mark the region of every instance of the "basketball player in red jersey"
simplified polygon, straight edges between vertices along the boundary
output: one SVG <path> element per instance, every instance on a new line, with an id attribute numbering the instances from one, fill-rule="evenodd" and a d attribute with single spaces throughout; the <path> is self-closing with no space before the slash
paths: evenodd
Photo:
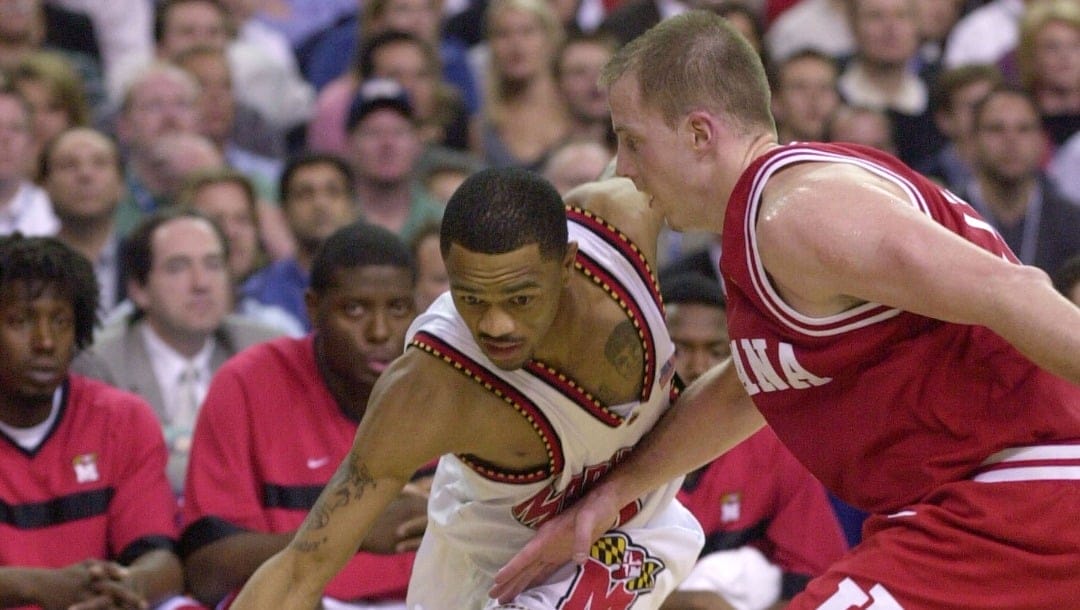
<path id="1" fill-rule="evenodd" d="M 703 376 L 622 464 L 580 502 L 543 526 L 534 540 L 497 575 L 492 594 L 502 598 L 569 558 L 581 561 L 583 549 L 615 520 L 615 510 L 630 498 L 731 448 L 767 422 L 802 463 L 843 500 L 873 513 L 864 528 L 864 541 L 792 600 L 789 609 L 882 609 L 1065 608 L 1080 600 L 1080 526 L 1080 310 L 1055 292 L 1043 271 L 1020 265 L 999 237 L 968 205 L 887 155 L 863 147 L 839 144 L 777 144 L 764 72 L 754 52 L 719 18 L 696 12 L 669 19 L 622 49 L 604 70 L 619 145 L 617 173 L 632 179 L 676 229 L 708 229 L 722 234 L 721 270 L 727 292 L 732 358 Z"/>

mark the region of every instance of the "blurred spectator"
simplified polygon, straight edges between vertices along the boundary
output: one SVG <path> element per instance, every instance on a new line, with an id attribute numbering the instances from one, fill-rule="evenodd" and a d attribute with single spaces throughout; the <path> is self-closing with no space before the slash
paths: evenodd
<path id="1" fill-rule="evenodd" d="M 1080 253 L 1067 260 L 1057 271 L 1054 276 L 1054 283 L 1058 290 L 1067 298 L 1078 306 L 1080 306 Z"/>
<path id="2" fill-rule="evenodd" d="M 654 0 L 622 0 L 606 15 L 599 25 L 598 31 L 615 38 L 620 46 L 639 36 L 652 26 L 658 23 L 663 19 L 684 11 L 688 8 L 686 4 L 679 0 L 670 1 Z"/>
<path id="3" fill-rule="evenodd" d="M 892 154 L 896 155 L 896 147 L 893 141 L 893 128 L 889 115 L 882 110 L 861 106 L 842 104 L 835 111 L 827 124 L 826 133 L 826 141 L 837 142 L 851 142 L 871 147 Z"/>
<path id="4" fill-rule="evenodd" d="M 13 88 L 0 84 L 0 235 L 7 235 L 17 231 L 27 236 L 55 234 L 59 228 L 59 221 L 54 213 L 47 194 L 28 179 L 27 159 L 35 156 L 36 152 L 32 134 L 31 110 L 25 99 Z"/>
<path id="5" fill-rule="evenodd" d="M 151 213 L 165 204 L 159 198 L 161 187 L 155 183 L 160 170 L 151 158 L 154 146 L 165 134 L 194 132 L 198 117 L 197 108 L 198 85 L 190 75 L 172 64 L 160 62 L 146 67 L 133 79 L 125 93 L 116 125 L 116 132 L 126 158 L 126 195 L 117 211 L 118 231 L 125 236 L 143 216 Z"/>
<path id="6" fill-rule="evenodd" d="M 848 4 L 855 4 L 850 0 L 802 0 L 784 12 L 769 26 L 765 38 L 765 46 L 771 61 L 781 61 L 803 49 L 813 49 L 837 59 L 845 58 L 855 53 L 855 41 L 849 19 Z"/>
<path id="7" fill-rule="evenodd" d="M 1003 81 L 1000 71 L 995 66 L 973 64 L 945 70 L 939 74 L 931 91 L 930 106 L 938 129 L 947 139 L 946 144 L 930 157 L 915 165 L 919 171 L 955 192 L 963 192 L 972 178 L 972 116 L 974 105 Z"/>
<path id="8" fill-rule="evenodd" d="M 82 80 L 63 56 L 50 51 L 40 51 L 29 54 L 21 59 L 10 74 L 11 83 L 27 102 L 31 110 L 33 139 L 36 152 L 26 160 L 31 164 L 29 173 L 36 176 L 41 151 L 50 140 L 69 127 L 87 126 L 91 123 L 90 109 L 87 103 Z"/>
<path id="9" fill-rule="evenodd" d="M 553 67 L 555 54 L 563 38 L 562 28 L 545 0 L 494 0 L 489 4 L 486 19 L 488 36 L 487 43 L 490 54 L 485 83 L 485 96 L 481 114 L 474 123 L 472 150 L 491 167 L 514 166 L 538 170 L 551 149 L 568 135 L 571 126 L 569 114 L 556 84 Z"/>
<path id="10" fill-rule="evenodd" d="M 432 302 L 443 293 L 449 291 L 449 279 L 440 249 L 440 226 L 436 224 L 429 224 L 421 228 L 414 236 L 410 244 L 410 248 L 416 267 L 416 278 L 415 299 L 417 312 L 424 312 Z"/>
<path id="11" fill-rule="evenodd" d="M 368 78 L 384 78 L 397 81 L 405 88 L 417 117 L 421 138 L 428 145 L 440 145 L 464 151 L 468 145 L 468 117 L 457 91 L 440 79 L 439 57 L 434 49 L 423 40 L 408 32 L 388 30 L 376 34 L 362 44 L 353 70 L 330 83 L 320 92 L 313 120 L 309 123 L 307 140 L 310 150 L 346 155 L 349 147 L 345 127 L 346 115 L 361 81 Z"/>
<path id="12" fill-rule="evenodd" d="M 421 184 L 434 200 L 441 205 L 445 205 L 458 186 L 469 176 L 485 167 L 483 163 L 470 154 L 443 148 L 428 148 L 420 159 L 418 172 Z"/>
<path id="13" fill-rule="evenodd" d="M 0 430 L 7 441 L 0 444 L 0 506 L 4 507 L 0 554 L 0 607 L 69 608 L 149 608 L 179 594 L 183 586 L 182 566 L 172 550 L 176 536 L 176 506 L 164 474 L 166 455 L 161 432 L 144 400 L 68 371 L 75 352 L 91 342 L 97 306 L 97 285 L 88 261 L 55 239 L 14 236 L 0 239 L 0 312 L 4 321 L 0 341 L 0 359 L 5 372 L 0 381 Z"/>
<path id="14" fill-rule="evenodd" d="M 686 477 L 678 498 L 702 524 L 707 539 L 699 560 L 688 577 L 663 604 L 664 610 L 681 610 L 687 608 L 736 608 L 755 610 L 783 607 L 793 596 L 803 590 L 811 578 L 820 574 L 844 553 L 846 543 L 823 486 L 786 450 L 767 426 L 724 455 Z M 719 283 L 713 277 L 690 273 L 661 277 L 661 287 L 671 337 L 676 346 L 675 367 L 680 379 L 689 384 L 729 356 L 725 306 Z"/>
<path id="15" fill-rule="evenodd" d="M 369 40 L 379 32 L 392 30 L 409 32 L 421 39 L 434 49 L 441 60 L 443 80 L 456 88 L 469 114 L 475 113 L 480 107 L 480 99 L 475 77 L 469 65 L 466 46 L 455 38 L 442 36 L 441 2 L 434 0 L 365 0 L 362 4 L 362 15 L 360 31 L 360 41 Z"/>
<path id="16" fill-rule="evenodd" d="M 356 222 L 331 236 L 312 264 L 312 285 L 305 298 L 316 330 L 302 339 L 284 338 L 250 348 L 228 361 L 216 374 L 199 417 L 185 492 L 183 551 L 188 578 L 194 594 L 210 606 L 240 587 L 263 561 L 286 546 L 351 447 L 374 384 L 389 362 L 402 352 L 406 329 L 415 315 L 413 300 L 414 272 L 408 250 L 392 233 L 368 224 Z M 364 552 L 355 554 L 325 590 L 327 608 L 403 608 L 414 552 L 375 555 Z M 426 495 L 403 496 L 390 510 L 396 522 L 413 517 L 424 523 Z M 365 542 L 366 547 L 391 552 L 397 538 L 387 516 Z M 374 548 L 380 538 L 390 542 Z"/>
<path id="17" fill-rule="evenodd" d="M 249 2 L 256 1 L 255 18 L 283 34 L 293 47 L 297 49 L 311 38 L 316 36 L 322 31 L 355 15 L 358 6 L 355 0 L 240 0 Z"/>
<path id="18" fill-rule="evenodd" d="M 932 86 L 942 66 L 945 43 L 948 35 L 962 14 L 965 0 L 915 0 L 920 45 L 916 57 L 916 71 Z"/>
<path id="19" fill-rule="evenodd" d="M 1029 5 L 1021 23 L 1018 46 L 1016 53 L 1021 85 L 1032 94 L 1047 132 L 1056 146 L 1061 145 L 1080 128 L 1080 3 L 1075 0 L 1045 0 Z"/>
<path id="20" fill-rule="evenodd" d="M 265 304 L 242 294 L 242 285 L 251 276 L 266 265 L 266 258 L 259 239 L 259 207 L 253 185 L 246 176 L 231 169 L 212 169 L 196 173 L 188 179 L 178 199 L 178 204 L 198 210 L 217 223 L 224 233 L 229 245 L 228 265 L 235 294 L 234 312 L 246 318 L 276 329 L 290 336 L 300 336 L 305 332 L 301 321 L 281 307 Z"/>
<path id="21" fill-rule="evenodd" d="M 555 77 L 559 91 L 566 105 L 571 123 L 569 130 L 575 139 L 587 139 L 604 146 L 613 154 L 614 150 L 607 90 L 598 83 L 601 69 L 615 53 L 615 40 L 600 34 L 589 35 L 579 34 L 567 38 L 561 46 L 555 58 Z"/>
<path id="22" fill-rule="evenodd" d="M 232 38 L 231 16 L 220 0 L 161 0 L 158 4 L 154 28 L 155 40 L 158 58 L 173 60 L 181 53 L 196 46 L 211 46 L 227 51 L 232 71 L 236 95 L 244 105 L 257 111 L 258 115 L 268 123 L 266 129 L 272 129 L 279 140 L 290 130 L 301 125 L 309 118 L 314 100 L 314 90 L 302 77 L 294 66 L 278 63 L 257 44 Z M 271 156 L 280 156 L 284 151 L 274 153 L 244 141 L 245 146 Z"/>
<path id="23" fill-rule="evenodd" d="M 744 0 L 693 0 L 690 6 L 711 11 L 725 18 L 728 23 L 748 41 L 762 59 L 765 66 L 769 65 L 765 48 L 763 24 L 759 13 L 754 11 Z"/>
<path id="24" fill-rule="evenodd" d="M 225 52 L 218 47 L 198 46 L 187 49 L 176 56 L 175 63 L 189 73 L 199 85 L 197 104 L 199 120 L 195 129 L 216 145 L 229 166 L 245 174 L 253 181 L 263 200 L 278 201 L 277 187 L 282 165 L 278 159 L 260 154 L 243 146 L 234 140 L 237 103 L 231 69 Z"/>
<path id="25" fill-rule="evenodd" d="M 413 111 L 403 88 L 393 80 L 375 79 L 364 82 L 350 107 L 346 122 L 351 148 L 349 158 L 360 215 L 366 220 L 395 232 L 405 240 L 410 240 L 413 232 L 426 223 L 439 221 L 443 207 L 426 192 L 420 182 L 419 163 L 423 147 L 417 132 Z"/>
<path id="26" fill-rule="evenodd" d="M 101 67 L 104 75 L 106 99 L 120 99 L 124 86 L 123 78 L 151 60 L 153 53 L 152 30 L 154 3 L 143 0 L 46 0 L 46 10 L 59 5 L 71 11 L 77 11 L 89 18 L 100 55 Z"/>
<path id="27" fill-rule="evenodd" d="M 948 36 L 942 65 L 947 68 L 970 64 L 996 64 L 1014 50 L 1019 40 L 1019 24 L 1026 6 L 1037 0 L 990 0 L 960 18 Z M 1008 81 L 1016 80 L 1015 66 L 1006 66 L 1004 73 Z"/>
<path id="28" fill-rule="evenodd" d="M 1033 100 L 1022 90 L 998 86 L 975 106 L 973 119 L 974 179 L 969 185 L 964 197 L 1001 235 L 1004 240 L 1023 263 L 1040 267 L 1048 273 L 1053 273 L 1069 258 L 1080 252 L 1080 207 L 1066 200 L 1040 168 L 1047 144 Z"/>
<path id="29" fill-rule="evenodd" d="M 38 51 L 50 50 L 62 55 L 79 75 L 89 102 L 93 108 L 103 108 L 105 99 L 101 70 L 94 56 L 87 53 L 97 49 L 88 20 L 84 16 L 53 7 L 44 6 L 42 0 L 0 0 L 0 72 L 11 72 L 23 58 Z M 59 12 L 63 17 L 50 23 L 50 17 L 57 17 Z M 89 39 L 76 32 L 89 33 Z M 73 37 L 65 40 L 66 35 L 75 33 Z M 71 38 L 82 38 L 83 44 Z"/>
<path id="30" fill-rule="evenodd" d="M 564 195 L 573 188 L 585 183 L 597 180 L 612 158 L 612 153 L 608 148 L 592 140 L 571 140 L 562 144 L 552 151 L 544 165 L 541 172 L 554 186 L 560 195 Z"/>
<path id="31" fill-rule="evenodd" d="M 909 163 L 915 163 L 936 151 L 940 140 L 929 111 L 929 93 L 927 84 L 913 69 L 919 42 L 915 0 L 862 0 L 851 3 L 850 18 L 856 45 L 856 52 L 839 77 L 838 86 L 842 99 L 849 104 L 879 109 L 889 112 L 893 126 L 893 140 L 900 158 Z"/>
<path id="32" fill-rule="evenodd" d="M 112 309 L 124 297 L 119 259 L 119 237 L 116 230 L 115 211 L 122 196 L 123 179 L 118 150 L 115 143 L 106 135 L 88 127 L 76 127 L 63 132 L 49 143 L 41 155 L 40 180 L 53 204 L 54 210 L 60 221 L 57 238 L 84 256 L 92 264 L 99 288 L 99 313 L 104 314 Z"/>
<path id="33" fill-rule="evenodd" d="M 243 285 L 242 295 L 265 305 L 276 306 L 284 310 L 301 323 L 304 333 L 312 329 L 305 303 L 305 294 L 309 286 L 312 261 L 324 240 L 337 230 L 355 219 L 357 215 L 351 172 L 346 164 L 338 157 L 322 154 L 298 156 L 288 162 L 281 179 L 282 209 L 287 224 L 297 246 L 294 256 L 274 262 L 251 276 Z"/>
<path id="34" fill-rule="evenodd" d="M 224 236 L 212 221 L 192 210 L 166 210 L 147 217 L 131 234 L 122 251 L 123 267 L 128 275 L 126 292 L 137 309 L 127 320 L 107 327 L 87 350 L 76 358 L 74 370 L 142 396 L 153 408 L 164 430 L 169 456 L 167 472 L 174 493 L 181 495 L 196 415 L 212 376 L 227 358 L 250 345 L 279 336 L 279 332 L 230 314 L 233 303 L 227 262 L 228 250 Z"/>
<path id="35" fill-rule="evenodd" d="M 776 64 L 772 76 L 772 111 L 776 124 L 779 142 L 783 144 L 793 142 L 824 141 L 827 123 L 841 101 L 836 87 L 839 71 L 837 63 L 833 58 L 818 51 L 807 49 L 796 53 Z"/>

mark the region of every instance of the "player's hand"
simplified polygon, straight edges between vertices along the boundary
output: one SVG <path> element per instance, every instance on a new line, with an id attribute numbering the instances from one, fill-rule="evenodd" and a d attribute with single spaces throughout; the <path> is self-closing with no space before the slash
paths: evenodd
<path id="1" fill-rule="evenodd" d="M 507 604 L 524 590 L 544 581 L 561 566 L 571 560 L 580 565 L 588 559 L 590 548 L 595 541 L 615 523 L 619 512 L 618 504 L 598 488 L 561 514 L 553 518 L 540 527 L 534 537 L 502 568 L 496 573 L 493 586 L 489 591 L 489 596 Z"/>

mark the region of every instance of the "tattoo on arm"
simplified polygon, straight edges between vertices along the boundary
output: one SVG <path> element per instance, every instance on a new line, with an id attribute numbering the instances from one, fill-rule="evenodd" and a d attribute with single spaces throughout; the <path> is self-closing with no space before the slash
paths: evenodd
<path id="1" fill-rule="evenodd" d="M 318 530 L 324 529 L 330 524 L 332 513 L 362 498 L 367 488 L 373 488 L 376 484 L 367 467 L 351 452 L 345 462 L 337 471 L 328 484 L 326 489 L 328 493 L 321 496 L 309 514 L 302 528 L 307 531 L 307 536 L 302 540 L 298 540 L 294 546 L 300 552 L 316 552 L 329 538 L 319 534 Z"/>

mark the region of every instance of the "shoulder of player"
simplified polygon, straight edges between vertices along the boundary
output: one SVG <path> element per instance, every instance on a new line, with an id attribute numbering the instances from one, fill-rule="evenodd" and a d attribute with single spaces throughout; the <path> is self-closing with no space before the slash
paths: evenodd
<path id="1" fill-rule="evenodd" d="M 839 209 L 848 205 L 863 205 L 875 199 L 901 199 L 904 195 L 898 184 L 855 164 L 830 162 L 806 162 L 786 167 L 771 176 L 762 191 L 762 198 L 758 219 L 768 221 L 778 217 L 775 213 L 793 207 L 817 214 L 819 210 Z"/>
<path id="2" fill-rule="evenodd" d="M 380 400 L 401 403 L 407 408 L 421 407 L 429 416 L 438 417 L 465 409 L 474 402 L 471 398 L 481 387 L 447 360 L 419 349 L 409 349 L 397 359 L 380 376 L 372 396 Z"/>
<path id="3" fill-rule="evenodd" d="M 631 241 L 648 252 L 655 248 L 656 239 L 663 224 L 663 216 L 649 205 L 649 198 L 637 190 L 629 179 L 616 177 L 588 183 L 575 188 L 564 197 L 567 205 L 584 209 L 596 215 L 629 237 Z"/>

